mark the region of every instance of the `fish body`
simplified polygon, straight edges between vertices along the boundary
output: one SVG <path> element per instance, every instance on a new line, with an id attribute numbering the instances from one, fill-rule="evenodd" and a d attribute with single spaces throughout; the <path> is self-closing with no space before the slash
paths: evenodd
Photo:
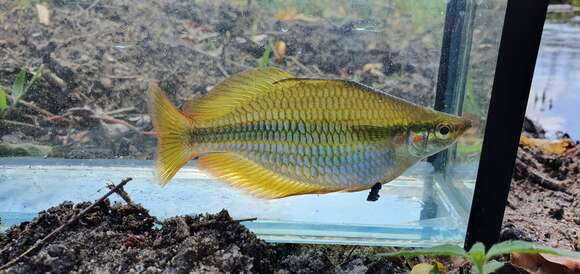
<path id="1" fill-rule="evenodd" d="M 231 77 L 216 87 L 204 98 L 185 104 L 181 111 L 177 110 L 155 84 L 150 83 L 150 110 L 159 139 L 157 158 L 157 174 L 162 184 L 166 184 L 188 159 L 197 159 L 199 168 L 235 186 L 246 190 L 255 196 L 267 198 L 279 198 L 293 195 L 342 191 L 356 191 L 370 188 L 378 182 L 385 183 L 397 177 L 417 161 L 444 149 L 453 143 L 470 124 L 463 118 L 428 109 L 350 81 L 296 78 L 281 70 L 271 68 L 247 71 Z"/>

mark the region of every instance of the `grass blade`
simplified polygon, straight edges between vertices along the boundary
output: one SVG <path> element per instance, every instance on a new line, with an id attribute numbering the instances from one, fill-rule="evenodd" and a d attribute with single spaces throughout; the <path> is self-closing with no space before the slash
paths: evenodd
<path id="1" fill-rule="evenodd" d="M 535 254 L 542 253 L 554 255 L 568 255 L 564 253 L 553 248 L 547 247 L 533 243 L 522 241 L 507 241 L 505 242 L 499 243 L 491 247 L 486 256 L 488 259 L 492 257 L 502 255 L 509 254 L 515 252 L 520 253 Z"/>
<path id="2" fill-rule="evenodd" d="M 269 64 L 269 61 L 272 49 L 269 45 L 267 45 L 262 56 L 260 60 L 260 68 L 267 68 Z"/>
<path id="3" fill-rule="evenodd" d="M 0 113 L 2 113 L 8 108 L 6 94 L 5 90 L 1 87 L 0 88 Z"/>
<path id="4" fill-rule="evenodd" d="M 13 95 L 15 101 L 18 101 L 24 94 L 27 74 L 25 69 L 21 69 L 21 70 L 18 74 L 13 84 L 12 89 L 12 97 Z"/>
<path id="5" fill-rule="evenodd" d="M 441 245 L 430 248 L 413 250 L 403 250 L 398 252 L 378 254 L 380 256 L 386 256 L 390 257 L 397 256 L 407 257 L 416 256 L 457 256 L 464 257 L 467 255 L 463 248 L 455 245 Z"/>
<path id="6" fill-rule="evenodd" d="M 32 77 L 26 86 L 24 91 L 26 92 L 42 75 L 44 71 L 44 64 L 41 64 L 33 73 Z"/>

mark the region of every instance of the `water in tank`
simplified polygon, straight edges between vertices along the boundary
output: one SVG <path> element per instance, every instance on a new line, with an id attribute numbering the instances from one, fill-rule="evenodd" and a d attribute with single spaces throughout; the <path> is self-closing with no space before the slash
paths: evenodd
<path id="1" fill-rule="evenodd" d="M 233 1 L 169 0 L 147 3 L 135 0 L 55 1 L 5 1 L 0 4 L 0 92 L 6 100 L 0 100 L 0 216 L 3 228 L 32 218 L 40 211 L 66 201 L 90 201 L 102 196 L 108 182 L 116 183 L 126 177 L 134 178 L 125 188 L 132 198 L 160 218 L 186 214 L 213 213 L 225 209 L 236 219 L 256 218 L 243 224 L 265 240 L 273 242 L 416 246 L 464 242 L 506 5 L 506 0 L 469 1 L 451 0 L 364 0 L 319 1 L 239 0 Z"/>

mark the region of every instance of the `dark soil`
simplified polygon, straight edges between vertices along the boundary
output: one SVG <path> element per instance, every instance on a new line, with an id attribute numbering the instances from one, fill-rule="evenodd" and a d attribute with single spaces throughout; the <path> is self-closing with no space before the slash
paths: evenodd
<path id="1" fill-rule="evenodd" d="M 80 220 L 30 256 L 25 258 L 18 264 L 8 269 L 7 273 L 98 273 L 224 273 L 373 273 L 401 273 L 407 270 L 406 261 L 396 259 L 389 261 L 384 258 L 371 257 L 380 249 L 341 247 L 319 247 L 291 245 L 271 245 L 260 240 L 239 223 L 231 219 L 226 211 L 213 215 L 181 216 L 158 222 L 140 205 L 116 204 L 111 205 L 107 200 L 83 216 Z M 70 217 L 87 207 L 90 203 L 74 204 L 66 202 L 58 206 L 39 213 L 38 217 L 31 221 L 13 227 L 4 235 L 0 234 L 0 266 L 19 255 L 36 241 L 61 225 Z"/>
<path id="2" fill-rule="evenodd" d="M 523 147 L 519 149 L 510 192 L 504 220 L 504 226 L 502 232 L 502 240 L 517 239 L 540 242 L 550 246 L 571 250 L 580 251 L 580 145 L 576 145 L 563 155 L 554 155 L 546 153 L 538 149 Z"/>

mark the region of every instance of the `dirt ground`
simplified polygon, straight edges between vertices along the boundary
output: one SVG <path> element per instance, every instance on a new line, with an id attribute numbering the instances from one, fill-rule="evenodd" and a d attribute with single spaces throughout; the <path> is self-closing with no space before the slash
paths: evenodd
<path id="1" fill-rule="evenodd" d="M 506 209 L 502 234 L 502 240 L 514 239 L 541 242 L 549 246 L 572 250 L 580 252 L 580 145 L 576 145 L 563 155 L 552 155 L 536 148 L 520 147 L 517 158 L 516 166 Z"/>
<path id="2" fill-rule="evenodd" d="M 139 205 L 125 204 L 110 204 L 106 202 L 97 206 L 82 217 L 79 221 L 31 256 L 9 269 L 8 273 L 164 273 L 320 273 L 401 273 L 408 269 L 408 264 L 413 264 L 417 261 L 389 260 L 371 255 L 386 249 L 355 247 L 320 247 L 297 245 L 271 245 L 260 240 L 239 223 L 231 219 L 226 211 L 213 215 L 187 216 L 175 217 L 159 222 Z M 41 212 L 35 220 L 12 227 L 5 235 L 0 234 L 0 266 L 21 253 L 36 241 L 55 229 L 73 215 L 87 207 L 90 203 L 74 204 L 65 202 L 59 206 Z"/>

